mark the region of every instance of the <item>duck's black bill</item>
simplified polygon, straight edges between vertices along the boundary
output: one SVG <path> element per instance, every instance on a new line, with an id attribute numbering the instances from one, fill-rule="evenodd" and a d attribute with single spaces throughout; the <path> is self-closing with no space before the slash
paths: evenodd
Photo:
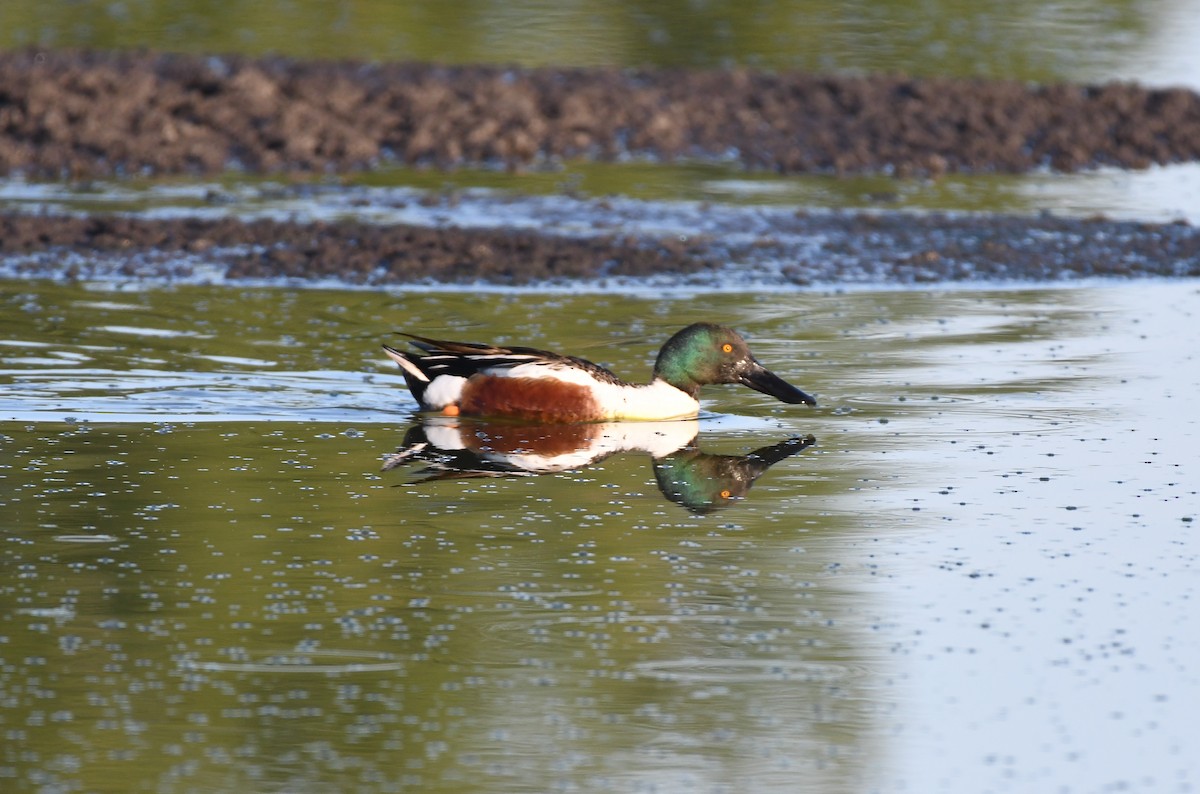
<path id="1" fill-rule="evenodd" d="M 816 406 L 816 399 L 788 383 L 760 365 L 756 365 L 739 379 L 742 384 L 773 397 L 785 403 L 794 404 L 802 403 L 812 406 Z"/>

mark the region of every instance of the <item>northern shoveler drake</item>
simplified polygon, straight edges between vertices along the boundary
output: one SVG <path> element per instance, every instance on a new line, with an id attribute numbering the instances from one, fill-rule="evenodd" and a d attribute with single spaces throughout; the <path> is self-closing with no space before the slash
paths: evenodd
<path id="1" fill-rule="evenodd" d="M 697 323 L 680 330 L 664 344 L 657 357 L 650 384 L 626 383 L 608 370 L 582 358 L 528 348 L 445 341 L 404 334 L 421 353 L 402 352 L 384 344 L 385 353 L 400 366 L 408 386 L 423 411 L 435 411 L 452 416 L 462 415 L 505 418 L 539 422 L 587 422 L 621 420 L 664 420 L 697 416 L 701 385 L 737 382 L 791 404 L 816 405 L 815 399 L 766 369 L 755 359 L 742 337 L 730 328 L 710 323 Z"/>

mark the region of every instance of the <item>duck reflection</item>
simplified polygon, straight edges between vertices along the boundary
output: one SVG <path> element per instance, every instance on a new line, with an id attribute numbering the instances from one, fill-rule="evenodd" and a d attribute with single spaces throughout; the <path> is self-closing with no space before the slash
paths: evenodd
<path id="1" fill-rule="evenodd" d="M 760 447 L 744 455 L 709 454 L 698 448 L 699 425 L 697 421 L 629 422 L 540 425 L 490 423 L 460 418 L 430 417 L 409 428 L 400 449 L 384 458 L 383 471 L 418 462 L 428 464 L 412 482 L 427 482 L 433 480 L 546 474 L 582 468 L 624 451 L 649 453 L 658 487 L 666 498 L 696 513 L 707 513 L 745 497 L 755 481 L 773 465 L 815 444 L 812 434 Z"/>

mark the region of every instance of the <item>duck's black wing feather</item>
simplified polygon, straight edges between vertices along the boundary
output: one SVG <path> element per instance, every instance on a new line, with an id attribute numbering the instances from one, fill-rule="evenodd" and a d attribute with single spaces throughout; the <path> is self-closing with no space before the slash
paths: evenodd
<path id="1" fill-rule="evenodd" d="M 625 383 L 609 370 L 586 359 L 528 347 L 501 347 L 484 344 L 437 340 L 400 332 L 415 347 L 423 351 L 424 355 L 410 358 L 431 380 L 439 375 L 445 374 L 468 377 L 485 368 L 508 368 L 524 364 L 539 364 L 549 366 L 567 367 L 584 370 L 601 382 L 620 384 Z"/>

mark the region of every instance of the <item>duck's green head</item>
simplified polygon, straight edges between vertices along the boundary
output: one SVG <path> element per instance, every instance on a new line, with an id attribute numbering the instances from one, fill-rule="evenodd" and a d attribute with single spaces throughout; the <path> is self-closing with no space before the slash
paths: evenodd
<path id="1" fill-rule="evenodd" d="M 697 323 L 680 330 L 666 342 L 659 353 L 654 370 L 655 377 L 659 378 L 694 397 L 698 394 L 700 386 L 708 384 L 739 383 L 772 396 L 786 403 L 816 405 L 815 399 L 791 385 L 765 368 L 755 359 L 742 337 L 731 328 L 710 323 Z"/>

